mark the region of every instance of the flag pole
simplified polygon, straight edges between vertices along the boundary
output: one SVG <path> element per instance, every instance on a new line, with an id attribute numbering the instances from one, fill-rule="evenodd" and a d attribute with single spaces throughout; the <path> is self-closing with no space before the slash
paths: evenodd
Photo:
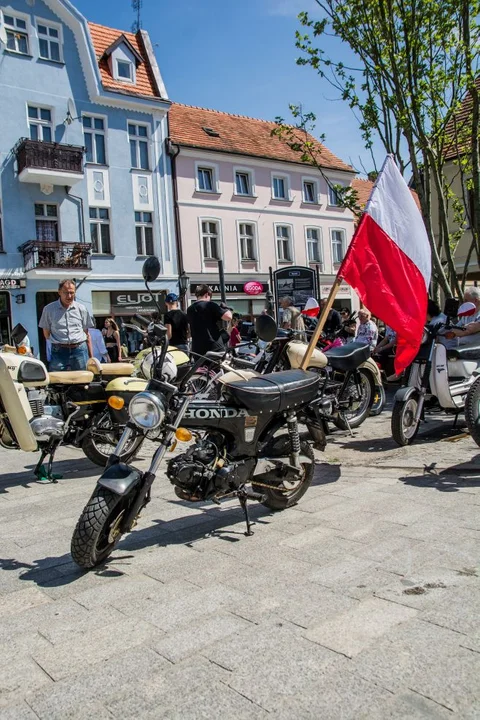
<path id="1" fill-rule="evenodd" d="M 315 329 L 309 343 L 301 364 L 300 368 L 304 370 L 308 367 L 312 355 L 317 343 L 326 321 L 329 313 L 342 282 L 342 278 L 338 274 L 328 296 L 326 304 L 322 311 Z"/>

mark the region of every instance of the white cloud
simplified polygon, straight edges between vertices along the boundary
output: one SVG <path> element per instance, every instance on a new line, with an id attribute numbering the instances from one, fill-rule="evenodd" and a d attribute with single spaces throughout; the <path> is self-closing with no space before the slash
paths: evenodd
<path id="1" fill-rule="evenodd" d="M 313 0 L 266 0 L 267 12 L 270 16 L 295 17 L 302 11 L 314 12 L 315 10 L 320 11 L 319 5 Z"/>

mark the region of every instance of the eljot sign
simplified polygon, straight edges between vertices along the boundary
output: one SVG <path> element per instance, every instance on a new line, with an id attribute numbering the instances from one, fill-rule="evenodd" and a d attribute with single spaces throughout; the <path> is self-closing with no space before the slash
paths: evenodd
<path id="1" fill-rule="evenodd" d="M 157 307 L 150 293 L 146 292 L 126 291 L 111 292 L 111 299 L 112 313 L 118 316 L 122 315 L 145 314 L 151 314 L 158 311 Z M 164 291 L 153 294 L 160 308 L 161 313 L 166 313 L 165 301 L 166 293 Z"/>

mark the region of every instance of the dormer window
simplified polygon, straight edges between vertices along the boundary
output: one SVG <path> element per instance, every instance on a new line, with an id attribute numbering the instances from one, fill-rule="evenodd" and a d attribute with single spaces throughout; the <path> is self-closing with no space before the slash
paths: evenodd
<path id="1" fill-rule="evenodd" d="M 117 60 L 117 69 L 118 79 L 124 81 L 133 82 L 133 63 L 127 61 L 121 60 Z"/>

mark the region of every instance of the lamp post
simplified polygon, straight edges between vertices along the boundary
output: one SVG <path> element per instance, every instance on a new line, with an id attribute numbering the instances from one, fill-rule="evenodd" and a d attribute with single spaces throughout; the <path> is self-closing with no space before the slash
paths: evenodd
<path id="1" fill-rule="evenodd" d="M 185 296 L 189 286 L 190 280 L 189 276 L 187 276 L 184 270 L 183 270 L 179 277 L 178 283 L 179 283 L 180 298 L 185 309 L 186 304 L 185 300 Z"/>

